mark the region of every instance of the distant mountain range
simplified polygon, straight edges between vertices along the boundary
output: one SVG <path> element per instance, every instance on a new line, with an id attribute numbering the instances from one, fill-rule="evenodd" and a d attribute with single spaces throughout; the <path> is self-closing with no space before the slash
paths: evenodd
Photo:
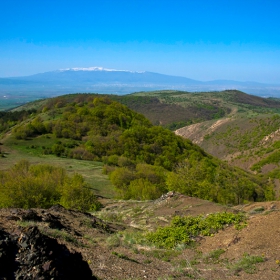
<path id="1" fill-rule="evenodd" d="M 265 97 L 280 97 L 280 85 L 273 85 L 254 82 L 241 82 L 229 80 L 217 80 L 204 82 L 183 77 L 167 75 L 145 71 L 143 72 L 137 72 L 122 70 L 109 69 L 98 67 L 92 67 L 88 68 L 72 68 L 64 69 L 27 76 L 7 78 L 0 78 L 0 95 L 9 95 L 20 94 L 35 95 L 39 97 L 48 97 L 68 93 L 87 92 L 125 94 L 140 91 L 162 90 L 165 89 L 181 90 L 193 92 L 200 91 L 218 91 L 228 89 L 237 89 L 247 93 Z"/>

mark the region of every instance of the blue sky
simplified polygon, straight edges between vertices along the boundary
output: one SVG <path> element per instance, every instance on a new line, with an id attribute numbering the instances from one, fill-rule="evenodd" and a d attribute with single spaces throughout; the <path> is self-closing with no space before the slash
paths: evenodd
<path id="1" fill-rule="evenodd" d="M 199 80 L 229 79 L 243 81 L 254 81 L 280 84 L 280 0 L 242 0 L 206 1 L 200 0 L 76 0 L 1 0 L 0 5 L 0 77 L 22 76 L 64 68 L 97 66 L 109 68 L 138 71 L 149 71 L 186 77 Z"/>

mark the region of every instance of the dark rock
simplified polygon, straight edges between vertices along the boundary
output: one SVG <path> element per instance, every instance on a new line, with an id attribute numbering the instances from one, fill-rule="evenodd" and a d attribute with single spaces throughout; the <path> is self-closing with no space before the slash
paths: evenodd
<path id="1" fill-rule="evenodd" d="M 31 221 L 29 220 L 36 221 L 42 221 L 42 217 L 37 214 L 37 212 L 34 212 L 36 211 L 29 209 L 31 210 L 26 210 L 21 216 L 22 220 L 25 221 Z"/>
<path id="2" fill-rule="evenodd" d="M 20 218 L 16 216 L 9 216 L 8 215 L 7 220 L 11 220 L 18 221 L 20 220 Z"/>
<path id="3" fill-rule="evenodd" d="M 49 208 L 49 210 L 57 212 L 63 212 L 65 209 L 62 205 L 58 204 L 54 205 L 53 206 Z"/>
<path id="4" fill-rule="evenodd" d="M 49 227 L 53 229 L 62 229 L 66 227 L 59 221 L 59 218 L 49 213 L 48 213 L 43 216 L 42 220 L 48 223 L 49 223 Z"/>
<path id="5" fill-rule="evenodd" d="M 97 279 L 92 274 L 87 262 L 83 261 L 81 254 L 76 252 L 70 252 L 66 246 L 58 243 L 55 239 L 50 238 L 42 234 L 37 227 L 30 227 L 22 230 L 16 239 L 6 232 L 0 229 L 0 279 L 20 279 L 24 280 L 31 279 L 86 279 Z"/>
<path id="6" fill-rule="evenodd" d="M 17 268 L 17 264 L 15 259 L 16 253 L 18 250 L 16 244 L 5 231 L 1 230 L 0 231 L 0 279 L 14 279 L 13 276 L 13 272 L 18 269 Z"/>

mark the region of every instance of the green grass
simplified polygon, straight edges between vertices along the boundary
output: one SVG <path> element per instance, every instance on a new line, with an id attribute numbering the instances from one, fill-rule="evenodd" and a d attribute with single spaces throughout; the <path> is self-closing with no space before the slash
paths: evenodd
<path id="1" fill-rule="evenodd" d="M 239 260 L 229 265 L 228 268 L 233 271 L 236 276 L 237 274 L 238 276 L 239 272 L 244 271 L 247 273 L 252 274 L 257 272 L 256 264 L 259 263 L 263 262 L 266 260 L 261 256 L 252 256 L 248 254 L 244 254 L 244 256 Z"/>
<path id="2" fill-rule="evenodd" d="M 144 250 L 140 250 L 139 252 L 149 258 L 156 258 L 163 261 L 167 262 L 171 262 L 174 258 L 180 255 L 182 253 L 179 251 L 173 250 L 159 249 L 155 249 L 153 250 L 147 250 L 149 251 Z"/>
<path id="3" fill-rule="evenodd" d="M 109 236 L 106 240 L 106 246 L 109 248 L 115 248 L 121 246 L 121 239 L 119 235 L 120 234 L 113 234 Z"/>
<path id="4" fill-rule="evenodd" d="M 120 232 L 112 234 L 105 240 L 106 246 L 110 248 L 115 248 L 121 246 L 123 247 L 132 249 L 133 251 L 138 253 L 137 245 L 146 245 L 146 240 L 142 232 L 137 230 L 125 230 Z"/>
<path id="5" fill-rule="evenodd" d="M 134 262 L 138 263 L 139 262 L 135 260 L 130 258 L 127 256 L 121 253 L 119 253 L 114 251 L 113 250 L 112 255 L 118 256 L 117 257 L 125 260 Z"/>
<path id="6" fill-rule="evenodd" d="M 71 243 L 79 247 L 84 247 L 84 244 L 83 244 L 77 240 L 74 236 L 64 231 L 56 229 L 43 228 L 42 231 L 44 234 L 50 237 L 62 239 L 67 242 L 70 243 Z"/>
<path id="7" fill-rule="evenodd" d="M 220 257 L 224 252 L 225 254 L 225 250 L 223 249 L 216 249 L 218 250 L 214 250 L 208 253 L 204 258 L 205 263 L 219 263 L 220 259 Z"/>
<path id="8" fill-rule="evenodd" d="M 115 193 L 114 188 L 109 179 L 108 176 L 102 173 L 103 164 L 100 162 L 81 160 L 66 158 L 57 157 L 53 155 L 42 155 L 42 146 L 49 145 L 57 140 L 53 138 L 47 138 L 44 136 L 41 137 L 38 137 L 31 140 L 16 140 L 11 137 L 5 141 L 5 146 L 9 148 L 11 152 L 3 154 L 6 157 L 0 157 L 0 170 L 5 170 L 21 160 L 24 159 L 28 160 L 32 164 L 39 164 L 37 163 L 49 164 L 61 167 L 65 169 L 70 174 L 78 173 L 82 175 L 86 181 L 94 191 L 95 194 L 110 198 L 114 197 Z"/>

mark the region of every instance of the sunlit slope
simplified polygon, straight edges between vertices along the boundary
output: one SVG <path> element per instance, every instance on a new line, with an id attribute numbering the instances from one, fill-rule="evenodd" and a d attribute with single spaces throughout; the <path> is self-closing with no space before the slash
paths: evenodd
<path id="1" fill-rule="evenodd" d="M 173 130 L 176 130 L 176 134 L 192 140 L 210 154 L 227 161 L 231 164 L 245 169 L 251 172 L 266 174 L 273 177 L 279 177 L 278 172 L 278 164 L 280 157 L 278 147 L 280 121 L 279 123 L 280 103 L 279 99 L 267 98 L 263 98 L 246 94 L 242 92 L 234 90 L 227 90 L 219 92 L 201 92 L 193 93 L 174 91 L 166 91 L 142 92 L 122 97 L 120 100 L 135 110 L 142 113 L 150 119 L 153 123 L 160 124 Z"/>
<path id="2" fill-rule="evenodd" d="M 3 130 L 4 140 L 1 148 L 4 152 L 4 159 L 8 161 L 10 157 L 5 151 L 7 149 L 19 151 L 23 154 L 51 158 L 55 156 L 63 159 L 93 162 L 97 161 L 104 164 L 103 174 L 108 175 L 119 197 L 126 199 L 154 199 L 171 190 L 175 190 L 188 195 L 223 203 L 239 203 L 245 200 L 265 200 L 272 196 L 266 181 L 239 169 L 231 167 L 206 153 L 201 148 L 190 141 L 176 135 L 171 131 L 160 126 L 153 126 L 149 120 L 142 115 L 115 101 L 105 96 L 86 94 L 77 94 L 57 97 L 38 104 L 24 114 L 20 111 L 13 113 L 20 117 Z"/>

